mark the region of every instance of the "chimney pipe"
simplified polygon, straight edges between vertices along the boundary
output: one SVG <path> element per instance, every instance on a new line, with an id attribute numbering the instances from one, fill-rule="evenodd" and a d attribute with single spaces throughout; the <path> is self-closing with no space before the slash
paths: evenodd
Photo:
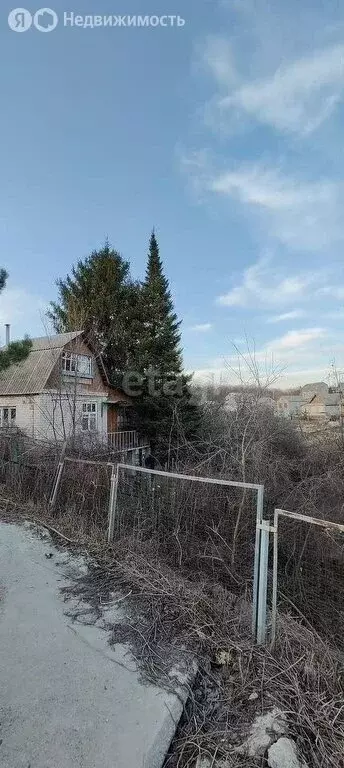
<path id="1" fill-rule="evenodd" d="M 10 324 L 6 323 L 5 325 L 6 333 L 6 345 L 7 347 L 10 343 Z"/>

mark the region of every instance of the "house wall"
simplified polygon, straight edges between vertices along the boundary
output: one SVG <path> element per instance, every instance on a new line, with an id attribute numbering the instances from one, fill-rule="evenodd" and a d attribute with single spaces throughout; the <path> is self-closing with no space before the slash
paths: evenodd
<path id="1" fill-rule="evenodd" d="M 305 410 L 307 414 L 310 418 L 326 418 L 328 419 L 334 416 L 339 418 L 340 412 L 340 408 L 338 403 L 328 404 L 323 400 L 321 396 L 317 396 L 312 402 L 305 406 Z"/>
<path id="2" fill-rule="evenodd" d="M 304 407 L 304 411 L 312 418 L 320 417 L 325 415 L 325 406 L 323 402 L 316 403 L 315 401 L 315 403 L 311 403 L 307 405 Z"/>
<path id="3" fill-rule="evenodd" d="M 99 395 L 88 393 L 69 394 L 60 392 L 56 390 L 51 390 L 40 395 L 39 406 L 40 418 L 36 420 L 36 432 L 35 436 L 51 440 L 62 440 L 72 435 L 74 424 L 76 433 L 82 433 L 82 407 L 83 403 L 96 403 L 97 421 L 97 433 L 101 438 L 107 435 L 107 407 L 104 401 L 104 395 Z"/>
<path id="4" fill-rule="evenodd" d="M 16 407 L 16 426 L 28 435 L 33 437 L 35 429 L 35 419 L 37 411 L 37 405 L 39 397 L 38 395 L 29 396 L 21 395 L 0 395 L 0 407 Z"/>
<path id="5" fill-rule="evenodd" d="M 88 402 L 96 402 L 97 412 L 97 433 L 101 437 L 107 434 L 107 411 L 105 401 L 107 397 L 107 387 L 104 383 L 97 360 L 83 340 L 78 338 L 65 345 L 63 351 L 90 356 L 92 360 L 92 377 L 76 377 L 62 372 L 61 367 L 62 352 L 50 375 L 46 385 L 46 391 L 40 395 L 40 411 L 41 417 L 37 427 L 41 437 L 48 439 L 64 439 L 72 434 L 74 425 L 76 433 L 82 432 L 82 404 Z"/>
<path id="6" fill-rule="evenodd" d="M 289 398 L 288 396 L 280 397 L 277 403 L 277 410 L 278 414 L 283 416 L 290 417 L 291 415 L 295 415 L 300 413 L 302 404 L 301 398 L 295 399 L 297 398 Z"/>
<path id="7" fill-rule="evenodd" d="M 62 350 L 61 356 L 55 365 L 46 385 L 46 389 L 61 389 L 67 387 L 74 391 L 76 384 L 78 389 L 85 393 L 104 393 L 106 389 L 100 371 L 96 358 L 91 352 L 86 343 L 80 338 L 79 338 L 65 345 L 62 351 L 71 352 L 78 354 L 87 355 L 92 357 L 93 367 L 93 378 L 79 377 L 75 380 L 75 375 L 62 374 L 61 367 Z"/>
<path id="8" fill-rule="evenodd" d="M 16 426 L 26 434 L 37 439 L 62 440 L 72 434 L 74 420 L 76 433 L 81 433 L 82 409 L 82 404 L 86 402 L 95 402 L 97 407 L 97 433 L 102 438 L 108 434 L 107 415 L 107 403 L 104 402 L 106 395 L 98 395 L 87 393 L 81 393 L 76 396 L 61 393 L 56 390 L 51 390 L 39 395 L 25 396 L 0 396 L 0 407 L 16 407 Z"/>

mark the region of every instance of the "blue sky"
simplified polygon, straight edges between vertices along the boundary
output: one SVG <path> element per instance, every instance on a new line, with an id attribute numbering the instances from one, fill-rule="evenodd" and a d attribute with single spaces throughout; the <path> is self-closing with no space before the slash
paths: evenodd
<path id="1" fill-rule="evenodd" d="M 273 361 L 284 369 L 279 383 L 295 384 L 325 378 L 334 358 L 339 369 L 344 368 L 344 285 L 343 254 L 344 146 L 342 141 L 344 108 L 344 13 L 339 2 L 290 2 L 258 0 L 188 0 L 187 4 L 169 0 L 124 0 L 122 7 L 107 0 L 67 5 L 59 0 L 51 4 L 61 19 L 56 29 L 46 35 L 33 28 L 19 35 L 9 29 L 6 18 L 13 5 L 3 5 L 0 23 L 0 47 L 3 59 L 0 77 L 2 100 L 0 159 L 1 185 L 0 229 L 1 261 L 11 275 L 0 301 L 0 323 L 11 322 L 13 336 L 44 334 L 44 308 L 55 295 L 54 279 L 66 274 L 74 262 L 108 239 L 131 263 L 134 277 L 143 277 L 150 229 L 155 225 L 166 272 L 182 320 L 185 365 L 207 379 L 212 371 L 230 378 L 229 368 L 237 368 L 233 342 L 245 351 L 247 339 L 262 370 Z M 180 14 L 186 21 L 182 28 L 65 28 L 61 22 L 64 10 L 80 14 Z M 26 3 L 27 9 L 34 13 L 39 7 Z"/>

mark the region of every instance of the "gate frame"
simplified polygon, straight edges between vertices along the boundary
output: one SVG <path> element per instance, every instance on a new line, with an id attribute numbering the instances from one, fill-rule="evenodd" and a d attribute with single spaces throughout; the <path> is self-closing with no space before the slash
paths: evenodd
<path id="1" fill-rule="evenodd" d="M 269 523 L 263 520 L 264 486 L 260 484 L 250 483 L 176 473 L 162 470 L 155 470 L 144 467 L 135 466 L 119 463 L 116 468 L 116 472 L 112 471 L 111 480 L 111 489 L 109 507 L 108 536 L 108 545 L 113 540 L 116 515 L 119 478 L 120 469 L 154 475 L 193 481 L 253 490 L 257 492 L 256 507 L 256 523 L 253 586 L 252 632 L 257 644 L 264 644 L 266 639 L 267 584 L 269 528 Z"/>
<path id="2" fill-rule="evenodd" d="M 274 512 L 274 523 L 270 530 L 273 534 L 273 583 L 272 600 L 271 623 L 271 641 L 272 647 L 275 643 L 277 634 L 277 614 L 278 592 L 278 525 L 279 517 L 283 517 L 315 525 L 326 530 L 335 530 L 344 533 L 344 524 L 341 524 L 289 511 L 282 509 L 276 508 Z"/>

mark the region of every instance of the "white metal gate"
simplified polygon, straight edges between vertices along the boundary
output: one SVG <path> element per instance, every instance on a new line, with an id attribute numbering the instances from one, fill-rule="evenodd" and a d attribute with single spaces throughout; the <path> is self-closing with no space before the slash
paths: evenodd
<path id="1" fill-rule="evenodd" d="M 195 476 L 150 469 L 143 467 L 135 467 L 125 464 L 118 464 L 112 473 L 109 509 L 108 540 L 109 544 L 113 539 L 115 528 L 116 516 L 118 512 L 118 490 L 121 479 L 122 473 L 144 473 L 152 477 L 161 477 L 174 478 L 178 480 L 228 487 L 247 489 L 253 490 L 256 494 L 255 545 L 253 577 L 253 593 L 252 626 L 253 635 L 259 644 L 264 643 L 266 638 L 267 575 L 268 563 L 269 524 L 263 520 L 264 485 L 248 483 L 199 476 Z"/>

